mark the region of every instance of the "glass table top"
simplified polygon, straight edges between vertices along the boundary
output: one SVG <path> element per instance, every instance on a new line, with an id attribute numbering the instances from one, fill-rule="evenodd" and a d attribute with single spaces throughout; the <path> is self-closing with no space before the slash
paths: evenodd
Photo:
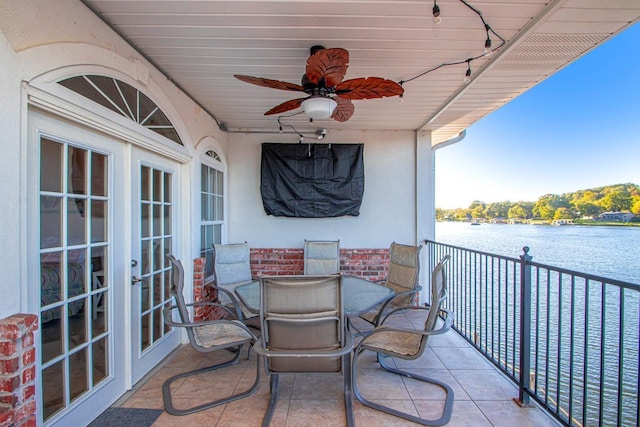
<path id="1" fill-rule="evenodd" d="M 393 294 L 392 290 L 386 287 L 359 277 L 345 275 L 343 278 L 343 290 L 344 310 L 346 316 L 357 316 L 365 313 L 377 305 L 384 301 Z M 254 282 L 236 287 L 235 291 L 237 295 L 242 302 L 249 310 L 255 313 L 259 313 L 260 303 L 260 297 L 259 280 Z"/>

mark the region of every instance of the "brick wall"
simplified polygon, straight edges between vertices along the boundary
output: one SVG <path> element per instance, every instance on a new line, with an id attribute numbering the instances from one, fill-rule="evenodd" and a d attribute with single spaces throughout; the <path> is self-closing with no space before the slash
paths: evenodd
<path id="1" fill-rule="evenodd" d="M 252 275 L 257 276 L 261 274 L 268 275 L 303 274 L 304 268 L 304 250 L 300 248 L 251 248 L 251 265 Z M 340 249 L 340 266 L 344 274 L 362 277 L 372 281 L 384 279 L 389 261 L 389 249 Z"/>
<path id="2" fill-rule="evenodd" d="M 250 263 L 253 276 L 268 275 L 303 274 L 304 268 L 304 250 L 300 248 L 251 248 L 250 253 Z M 385 279 L 389 261 L 389 249 L 340 249 L 340 261 L 341 271 L 348 275 L 359 276 L 371 281 Z M 193 288 L 195 302 L 210 302 L 215 300 L 216 294 L 206 285 L 204 276 L 205 258 L 196 258 L 194 262 Z M 211 308 L 201 307 L 195 309 L 195 320 L 198 321 L 219 318 L 219 312 L 210 310 Z"/>
<path id="3" fill-rule="evenodd" d="M 34 333 L 38 326 L 38 319 L 36 315 L 17 314 L 10 317 L 0 320 L 0 427 L 28 427 L 36 425 L 35 369 L 35 352 Z"/>

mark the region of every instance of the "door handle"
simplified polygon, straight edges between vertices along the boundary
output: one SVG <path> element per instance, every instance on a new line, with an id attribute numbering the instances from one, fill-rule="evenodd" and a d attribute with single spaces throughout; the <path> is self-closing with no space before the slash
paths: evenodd
<path id="1" fill-rule="evenodd" d="M 134 275 L 133 277 L 132 275 L 131 282 L 132 286 L 133 286 L 137 283 L 142 281 L 142 279 Z M 133 268 L 137 267 L 138 263 L 137 260 L 131 260 L 131 267 Z"/>

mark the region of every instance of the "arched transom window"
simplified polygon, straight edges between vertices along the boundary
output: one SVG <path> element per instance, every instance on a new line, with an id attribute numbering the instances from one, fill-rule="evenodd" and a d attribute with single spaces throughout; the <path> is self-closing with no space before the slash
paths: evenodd
<path id="1" fill-rule="evenodd" d="M 156 104 L 140 91 L 128 84 L 110 77 L 95 75 L 83 75 L 62 80 L 57 83 L 61 85 L 147 128 L 179 144 L 184 145 L 173 126 L 167 117 Z"/>

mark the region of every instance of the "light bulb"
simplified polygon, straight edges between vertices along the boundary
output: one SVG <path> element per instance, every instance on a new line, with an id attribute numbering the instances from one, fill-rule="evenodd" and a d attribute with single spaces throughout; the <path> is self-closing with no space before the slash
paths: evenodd
<path id="1" fill-rule="evenodd" d="M 441 24 L 442 20 L 443 20 L 440 13 L 440 9 L 438 5 L 436 4 L 435 4 L 432 10 L 433 14 L 433 19 L 436 24 Z"/>
<path id="2" fill-rule="evenodd" d="M 471 72 L 470 65 L 469 65 L 467 70 L 465 74 L 464 83 L 466 84 L 470 83 L 471 79 Z"/>
<path id="3" fill-rule="evenodd" d="M 489 39 L 488 37 L 485 43 L 484 52 L 485 57 L 486 56 L 491 56 L 492 52 L 491 46 L 492 44 L 490 37 Z"/>

